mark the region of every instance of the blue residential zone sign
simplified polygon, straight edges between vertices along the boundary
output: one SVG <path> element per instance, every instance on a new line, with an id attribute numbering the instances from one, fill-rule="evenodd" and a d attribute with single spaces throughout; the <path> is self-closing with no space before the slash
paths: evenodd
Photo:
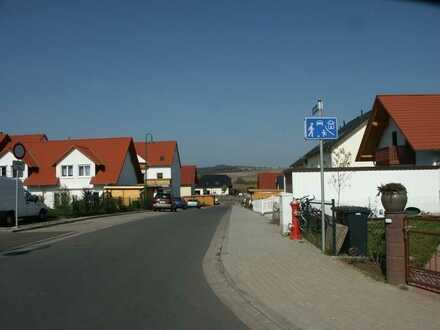
<path id="1" fill-rule="evenodd" d="M 305 139 L 312 140 L 317 140 L 321 139 L 325 140 L 338 139 L 337 118 L 335 117 L 306 117 L 304 121 L 304 135 Z"/>

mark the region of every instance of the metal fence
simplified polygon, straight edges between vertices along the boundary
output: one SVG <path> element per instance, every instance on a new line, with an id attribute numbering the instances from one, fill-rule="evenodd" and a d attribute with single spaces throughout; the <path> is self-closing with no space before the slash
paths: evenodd
<path id="1" fill-rule="evenodd" d="M 317 205 L 321 205 L 321 201 L 306 201 L 303 203 L 300 215 L 300 224 L 303 237 L 320 249 L 322 249 L 322 223 L 321 210 L 316 207 Z M 326 245 L 325 250 L 327 254 L 337 255 L 336 229 L 335 212 L 334 214 L 335 203 L 333 199 L 332 202 L 324 202 L 325 206 L 330 207 L 331 216 L 325 212 L 325 221 Z"/>
<path id="2" fill-rule="evenodd" d="M 263 215 L 265 214 L 269 214 L 273 213 L 274 205 L 277 202 L 279 206 L 279 197 L 274 196 L 274 197 L 269 198 L 265 199 L 255 200 L 252 202 L 253 210 L 254 211 Z"/>
<path id="3" fill-rule="evenodd" d="M 440 217 L 424 216 L 410 217 L 405 219 L 405 245 L 406 267 L 406 278 L 409 285 L 417 286 L 422 288 L 440 293 Z"/>

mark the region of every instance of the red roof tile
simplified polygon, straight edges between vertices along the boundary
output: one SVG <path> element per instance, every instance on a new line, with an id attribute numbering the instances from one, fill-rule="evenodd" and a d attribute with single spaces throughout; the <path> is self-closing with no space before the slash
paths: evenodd
<path id="1" fill-rule="evenodd" d="M 193 165 L 182 165 L 181 168 L 181 186 L 192 186 L 196 184 L 197 180 L 197 167 Z"/>
<path id="2" fill-rule="evenodd" d="M 435 150 L 440 149 L 440 94 L 435 95 L 378 95 L 376 99 L 380 102 L 410 143 L 414 150 Z"/>
<path id="3" fill-rule="evenodd" d="M 440 94 L 433 94 L 431 95 L 378 95 L 375 100 L 373 107 L 373 111 L 369 119 L 356 159 L 358 161 L 369 161 L 374 160 L 374 156 L 379 143 L 386 128 L 389 118 L 393 120 L 404 136 L 412 148 L 417 151 L 424 150 L 440 150 Z"/>
<path id="4" fill-rule="evenodd" d="M 22 142 L 41 142 L 46 141 L 48 140 L 46 135 L 41 133 L 36 133 L 38 134 L 34 134 L 14 135 L 10 135 L 11 139 Z"/>
<path id="5" fill-rule="evenodd" d="M 162 166 L 169 167 L 173 164 L 174 153 L 177 147 L 177 141 L 159 141 L 155 142 L 148 142 L 147 147 L 148 166 Z M 137 154 L 145 160 L 145 142 L 135 142 L 135 145 Z"/>
<path id="6" fill-rule="evenodd" d="M 262 172 L 257 174 L 257 189 L 277 189 L 277 177 L 283 174 L 279 173 L 281 172 Z"/>
<path id="7" fill-rule="evenodd" d="M 128 137 L 120 138 L 82 139 L 40 141 L 27 142 L 14 140 L 14 141 L 23 143 L 27 151 L 27 155 L 31 156 L 37 169 L 25 180 L 24 184 L 28 186 L 44 186 L 57 185 L 59 181 L 56 175 L 56 164 L 73 149 L 77 149 L 88 157 L 94 162 L 99 160 L 99 164 L 103 165 L 102 167 L 92 179 L 91 183 L 97 185 L 104 185 L 117 184 L 122 170 L 127 153 L 129 153 L 138 176 L 138 182 L 142 182 L 142 177 L 137 159 L 136 153 L 132 139 Z M 7 148 L 11 148 L 16 143 L 10 143 Z M 27 160 L 25 156 L 25 162 L 30 165 Z"/>
<path id="8" fill-rule="evenodd" d="M 67 150 L 54 162 L 53 166 L 55 166 L 74 150 L 78 150 L 97 165 L 105 165 L 89 148 L 75 144 L 76 145 L 69 146 Z"/>

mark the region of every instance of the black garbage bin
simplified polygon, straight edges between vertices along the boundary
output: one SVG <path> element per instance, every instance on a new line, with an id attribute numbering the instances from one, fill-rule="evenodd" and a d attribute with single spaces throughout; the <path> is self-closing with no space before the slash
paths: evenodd
<path id="1" fill-rule="evenodd" d="M 369 209 L 364 207 L 346 206 L 335 207 L 337 223 L 338 222 L 348 227 L 348 233 L 342 246 L 341 251 L 354 256 L 367 256 L 368 223 L 368 217 L 370 213 Z"/>

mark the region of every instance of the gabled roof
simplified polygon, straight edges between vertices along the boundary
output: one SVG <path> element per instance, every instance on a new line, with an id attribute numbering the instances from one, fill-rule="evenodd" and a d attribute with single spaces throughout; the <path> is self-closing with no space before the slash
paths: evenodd
<path id="1" fill-rule="evenodd" d="M 0 158 L 6 154 L 13 151 L 13 147 L 18 143 L 25 145 L 26 152 L 25 156 L 23 160 L 29 167 L 38 167 L 38 163 L 36 159 L 31 150 L 26 147 L 26 142 L 33 141 L 45 141 L 40 139 L 46 135 L 36 134 L 34 135 L 10 135 L 6 145 L 0 153 Z M 24 138 L 24 140 L 21 139 Z"/>
<path id="2" fill-rule="evenodd" d="M 10 140 L 10 138 L 8 134 L 1 132 L 0 133 L 0 153 L 7 144 Z"/>
<path id="3" fill-rule="evenodd" d="M 79 151 L 92 161 L 97 165 L 105 165 L 89 148 L 75 144 L 75 145 L 68 146 L 67 150 L 54 162 L 53 166 L 55 166 L 71 153 L 72 151 L 77 150 Z"/>
<path id="4" fill-rule="evenodd" d="M 282 173 L 278 172 L 261 172 L 257 174 L 257 189 L 277 189 L 278 179 L 279 176 L 282 176 Z"/>
<path id="5" fill-rule="evenodd" d="M 200 178 L 199 182 L 199 186 L 205 188 L 221 188 L 226 186 L 227 187 L 232 187 L 232 183 L 230 177 L 226 175 L 205 175 Z"/>
<path id="6" fill-rule="evenodd" d="M 145 150 L 146 142 L 135 142 L 135 146 L 137 154 L 145 160 L 148 156 L 147 162 L 149 166 L 155 166 L 159 167 L 162 166 L 167 167 L 171 167 L 173 163 L 174 159 L 174 155 L 177 148 L 177 141 L 157 141 L 147 143 L 147 150 Z M 145 155 L 145 151 L 147 151 L 147 156 Z"/>
<path id="7" fill-rule="evenodd" d="M 330 150 L 342 142 L 353 133 L 361 127 L 367 123 L 372 111 L 368 111 L 353 119 L 347 123 L 338 130 L 338 139 L 332 140 L 325 140 L 323 144 L 324 144 L 324 150 Z M 309 151 L 289 167 L 300 167 L 304 164 L 304 160 L 318 154 L 320 149 L 318 145 Z"/>
<path id="8" fill-rule="evenodd" d="M 185 165 L 181 166 L 181 186 L 192 186 L 196 184 L 197 182 L 197 167 L 193 165 Z"/>
<path id="9" fill-rule="evenodd" d="M 389 118 L 393 120 L 414 150 L 440 150 L 440 94 L 434 94 L 430 95 L 378 95 L 374 101 L 373 110 L 361 143 L 357 157 L 357 161 L 367 161 L 374 160 L 375 151 L 389 122 Z M 366 158 L 361 155 L 369 155 L 373 157 Z"/>
<path id="10" fill-rule="evenodd" d="M 126 155 L 129 153 L 138 178 L 138 182 L 142 182 L 142 176 L 132 138 L 128 137 L 122 137 L 120 138 L 104 138 L 82 139 L 54 140 L 45 140 L 37 142 L 25 142 L 21 140 L 17 141 L 23 143 L 27 151 L 27 155 L 31 155 L 34 161 L 36 169 L 24 182 L 24 185 L 31 186 L 49 186 L 56 185 L 60 182 L 56 176 L 56 164 L 73 149 L 77 149 L 83 153 L 93 161 L 98 161 L 99 169 L 95 176 L 91 179 L 91 183 L 95 185 L 108 185 L 117 184 L 124 165 Z M 9 143 L 8 148 L 11 148 L 13 144 Z M 25 156 L 24 161 L 29 165 Z"/>

